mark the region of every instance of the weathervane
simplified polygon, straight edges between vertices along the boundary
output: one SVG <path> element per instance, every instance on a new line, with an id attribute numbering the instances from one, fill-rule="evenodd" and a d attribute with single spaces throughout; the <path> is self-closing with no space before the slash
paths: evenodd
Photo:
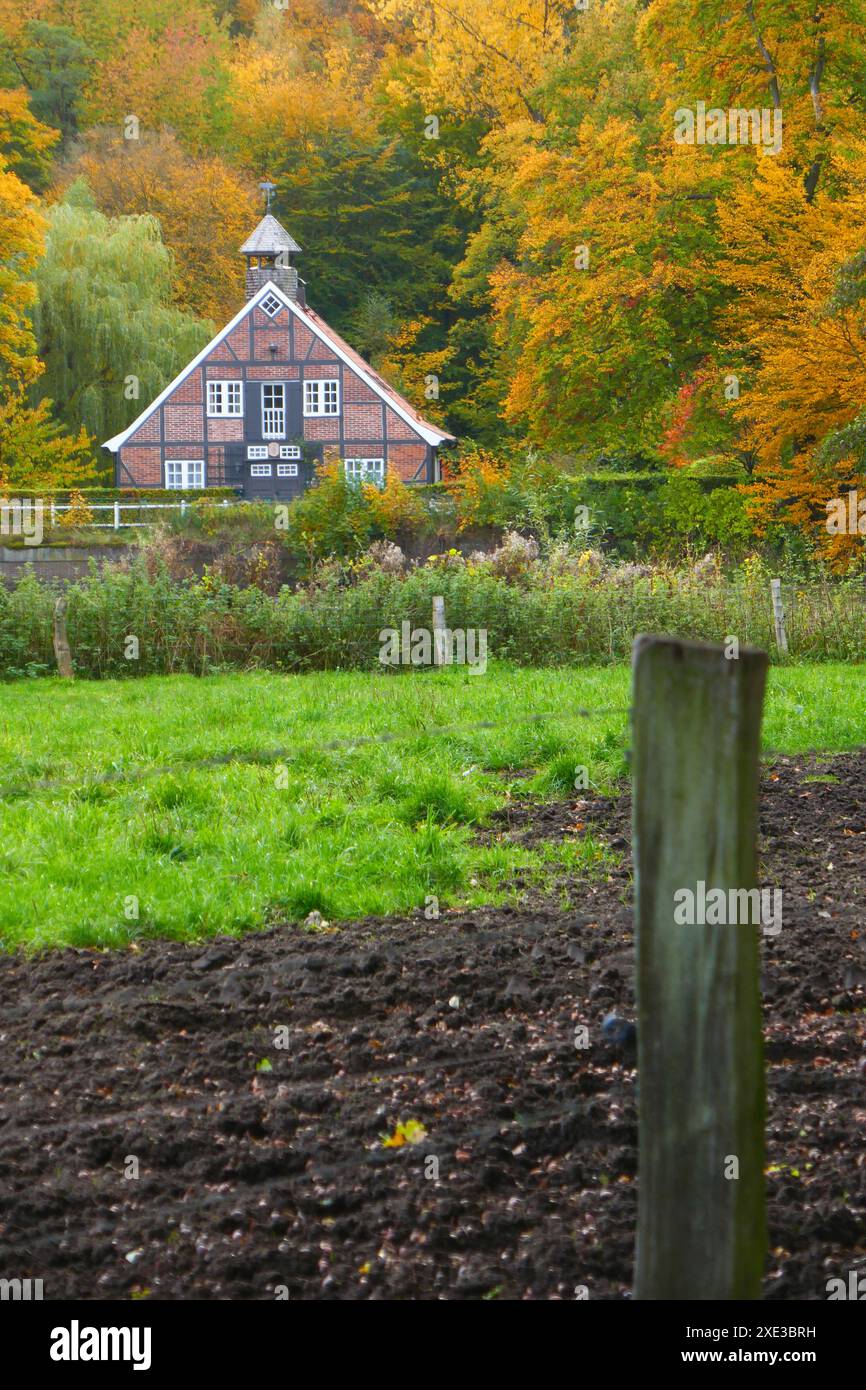
<path id="1" fill-rule="evenodd" d="M 270 213 L 270 209 L 272 196 L 276 189 L 276 184 L 266 180 L 259 183 L 260 189 L 264 192 L 266 200 L 266 211 Z"/>

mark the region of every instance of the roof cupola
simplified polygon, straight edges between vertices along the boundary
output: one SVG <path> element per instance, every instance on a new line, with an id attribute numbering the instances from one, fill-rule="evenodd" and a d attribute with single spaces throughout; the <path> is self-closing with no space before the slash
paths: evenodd
<path id="1" fill-rule="evenodd" d="M 246 299 L 250 299 L 270 280 L 291 298 L 305 305 L 305 284 L 299 277 L 295 262 L 296 256 L 301 253 L 301 248 L 274 216 L 268 211 L 253 233 L 240 249 L 247 261 L 246 282 Z M 261 185 L 267 189 L 268 206 L 273 185 Z"/>

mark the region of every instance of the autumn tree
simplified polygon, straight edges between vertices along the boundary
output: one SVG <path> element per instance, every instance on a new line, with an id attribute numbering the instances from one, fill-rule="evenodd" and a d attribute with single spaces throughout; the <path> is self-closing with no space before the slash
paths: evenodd
<path id="1" fill-rule="evenodd" d="M 740 426 L 742 446 L 754 453 L 755 481 L 751 488 L 752 512 L 762 528 L 781 522 L 799 528 L 811 543 L 842 563 L 863 544 L 845 533 L 831 538 L 826 529 L 826 502 L 850 487 L 866 483 L 866 349 L 866 286 L 862 269 L 866 246 L 866 143 L 860 142 L 851 152 L 836 152 L 827 174 L 828 190 L 810 195 L 797 168 L 772 160 L 758 160 L 753 179 L 718 211 L 728 253 L 722 268 L 736 295 L 723 324 L 728 357 L 739 376 L 741 389 L 728 408 Z"/>
<path id="2" fill-rule="evenodd" d="M 694 182 L 683 180 L 683 166 L 651 158 L 660 137 L 648 97 L 648 76 L 635 71 L 635 7 L 625 2 L 599 15 L 585 15 L 592 40 L 537 98 L 549 115 L 543 128 L 527 120 L 487 141 L 494 160 L 490 168 L 500 192 L 492 210 L 501 236 L 515 238 L 514 247 L 490 274 L 497 338 L 507 365 L 506 417 L 526 428 L 535 442 L 561 448 L 573 446 L 642 448 L 657 441 L 666 404 L 681 382 L 703 359 L 712 341 L 712 319 L 722 291 L 713 264 L 714 234 L 711 203 L 687 196 Z"/>
<path id="3" fill-rule="evenodd" d="M 0 487 L 63 485 L 80 480 L 88 468 L 89 440 L 79 432 L 76 438 L 67 438 L 58 422 L 52 418 L 47 400 L 34 409 L 27 400 L 28 389 L 33 390 L 43 371 L 30 319 L 37 293 L 32 277 L 44 249 L 45 221 L 36 209 L 33 195 L 24 183 L 0 161 L 0 353 Z"/>
<path id="4" fill-rule="evenodd" d="M 0 399 L 0 488 L 39 490 L 70 487 L 88 481 L 93 475 L 92 442 L 83 427 L 74 435 L 67 433 L 63 425 L 52 414 L 50 401 L 44 399 L 35 407 L 28 406 L 19 396 Z"/>
<path id="5" fill-rule="evenodd" d="M 23 88 L 14 90 L 0 88 L 0 153 L 8 169 L 12 171 L 34 191 L 43 191 L 50 177 L 52 152 L 60 137 L 59 133 L 37 120 L 30 107 L 27 92 Z"/>
<path id="6" fill-rule="evenodd" d="M 786 159 L 799 169 L 807 197 L 812 197 L 823 174 L 829 174 L 834 143 L 863 130 L 866 96 L 863 81 L 863 26 L 865 15 L 862 0 L 834 0 L 833 5 L 816 5 L 813 0 L 741 0 L 733 6 L 720 0 L 654 0 L 641 19 L 640 37 L 644 54 L 655 75 L 655 93 L 665 104 L 664 124 L 672 127 L 675 108 L 703 99 L 708 108 L 770 108 L 782 117 L 782 148 Z"/>
<path id="7" fill-rule="evenodd" d="M 419 49 L 427 55 L 424 89 L 430 111 L 482 116 L 485 120 L 504 124 L 513 118 L 543 121 L 536 99 L 537 89 L 567 52 L 570 35 L 579 19 L 573 0 L 504 0 L 493 6 L 486 0 L 373 0 L 374 11 L 385 20 L 409 25 Z"/>
<path id="8" fill-rule="evenodd" d="M 238 159 L 262 172 L 273 170 L 294 158 L 304 167 L 311 153 L 322 147 L 332 133 L 365 143 L 376 132 L 366 96 L 375 73 L 373 58 L 352 42 L 350 30 L 334 30 L 322 24 L 321 9 L 311 0 L 297 0 L 283 11 L 271 6 L 262 8 L 253 36 L 236 42 L 229 65 L 228 103 L 232 118 L 226 144 Z"/>
<path id="9" fill-rule="evenodd" d="M 840 192 L 836 155 L 864 125 L 863 95 L 849 96 L 861 50 L 855 34 L 860 0 L 846 0 L 831 14 L 801 3 L 724 6 L 717 0 L 658 0 L 644 9 L 622 0 L 582 15 L 582 45 L 572 44 L 529 102 L 542 115 L 492 131 L 484 146 L 493 157 L 483 172 L 488 213 L 474 244 L 505 240 L 504 258 L 489 272 L 497 342 L 507 384 L 505 415 L 541 442 L 608 447 L 616 439 L 635 449 L 669 440 L 672 461 L 684 462 L 705 448 L 738 448 L 739 417 L 729 410 L 729 342 L 721 327 L 739 291 L 722 230 L 723 213 L 752 182 L 757 151 L 741 137 L 716 143 L 683 142 L 677 138 L 677 113 L 689 106 L 766 108 L 782 144 L 758 155 L 789 170 L 810 203 L 825 180 L 831 200 Z"/>
<path id="10" fill-rule="evenodd" d="M 45 221 L 39 213 L 31 190 L 0 160 L 0 391 L 3 395 L 20 394 L 36 381 L 41 371 L 29 314 L 37 297 L 32 277 L 44 247 Z"/>
<path id="11" fill-rule="evenodd" d="M 125 140 L 117 130 L 100 128 L 88 132 L 82 147 L 61 171 L 60 187 L 68 186 L 76 177 L 84 177 L 99 210 L 108 216 L 147 215 L 159 220 L 163 242 L 174 255 L 173 303 L 185 312 L 221 325 L 235 315 L 244 297 L 243 258 L 237 253 L 261 215 L 261 198 L 254 180 L 237 173 L 217 155 L 190 155 L 173 133 L 143 131 L 137 140 Z"/>
<path id="12" fill-rule="evenodd" d="M 547 150 L 560 156 L 566 167 L 583 122 L 597 131 L 614 117 L 637 133 L 635 167 L 639 167 L 642 116 L 647 109 L 647 79 L 636 53 L 636 5 L 619 0 L 581 12 L 573 4 L 512 0 L 494 9 L 475 0 L 447 0 L 427 6 L 410 0 L 385 0 L 376 8 L 410 26 L 420 46 L 414 56 L 386 62 L 382 78 L 389 106 L 400 103 L 437 119 L 439 139 L 428 146 L 437 154 L 441 170 L 440 190 L 448 192 L 464 237 L 455 257 L 449 294 L 450 316 L 439 315 L 447 355 L 443 370 L 443 392 L 454 427 L 492 444 L 503 434 L 502 411 L 515 434 L 536 425 L 521 412 L 521 383 L 510 397 L 523 362 L 529 382 L 537 339 L 523 314 L 538 310 L 512 297 L 536 284 L 539 302 L 555 288 L 545 278 L 555 249 L 565 262 L 570 233 L 560 211 L 555 236 L 543 234 L 544 209 L 536 200 L 537 228 L 528 231 L 526 195 L 539 171 L 535 157 Z M 544 393 L 538 396 L 536 415 L 549 438 L 550 400 Z M 559 199 L 553 160 L 547 170 L 552 201 Z M 536 233 L 543 238 L 540 262 L 532 247 Z M 576 420 L 563 421 L 563 432 L 573 438 Z M 548 337 L 539 320 L 536 335 L 548 347 Z M 570 320 L 575 336 L 579 328 L 573 314 Z"/>

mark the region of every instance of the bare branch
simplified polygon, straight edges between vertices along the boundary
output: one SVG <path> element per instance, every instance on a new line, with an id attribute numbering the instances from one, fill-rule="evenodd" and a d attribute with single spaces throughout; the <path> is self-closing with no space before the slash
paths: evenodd
<path id="1" fill-rule="evenodd" d="M 809 88 L 815 116 L 816 127 L 820 127 L 823 119 L 823 107 L 820 89 L 820 85 L 824 70 L 826 57 L 824 34 L 819 33 L 817 39 L 815 62 L 810 72 L 809 79 Z M 820 23 L 820 14 L 816 18 Z"/>
<path id="2" fill-rule="evenodd" d="M 815 60 L 809 74 L 809 89 L 814 112 L 816 132 L 823 135 L 823 105 L 820 88 L 821 81 L 823 76 L 826 58 L 825 39 L 820 27 L 823 16 L 821 9 L 817 9 L 812 18 L 817 28 Z M 823 164 L 824 157 L 822 152 L 815 157 L 806 176 L 804 185 L 807 201 L 811 203 L 814 197 Z"/>
<path id="3" fill-rule="evenodd" d="M 754 0 L 747 0 L 746 11 L 755 37 L 756 43 L 763 60 L 768 75 L 770 92 L 774 107 L 779 110 L 782 104 L 779 81 L 775 63 L 765 43 L 757 24 L 754 11 Z"/>

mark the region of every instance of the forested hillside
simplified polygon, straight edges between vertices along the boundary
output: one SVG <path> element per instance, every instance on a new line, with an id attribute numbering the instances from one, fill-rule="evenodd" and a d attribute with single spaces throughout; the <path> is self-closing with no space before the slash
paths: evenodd
<path id="1" fill-rule="evenodd" d="M 262 213 L 261 179 L 276 184 L 273 210 L 300 244 L 311 304 L 433 419 L 472 443 L 494 449 L 530 444 L 552 456 L 661 461 L 672 467 L 717 454 L 746 465 L 757 515 L 807 527 L 826 498 L 863 479 L 866 445 L 866 6 L 862 0 L 649 0 L 188 0 L 37 0 L 0 3 L 0 485 L 72 484 L 91 475 L 101 440 L 124 425 L 243 302 L 241 243 Z M 733 107 L 762 116 L 761 138 L 718 125 Z"/>

